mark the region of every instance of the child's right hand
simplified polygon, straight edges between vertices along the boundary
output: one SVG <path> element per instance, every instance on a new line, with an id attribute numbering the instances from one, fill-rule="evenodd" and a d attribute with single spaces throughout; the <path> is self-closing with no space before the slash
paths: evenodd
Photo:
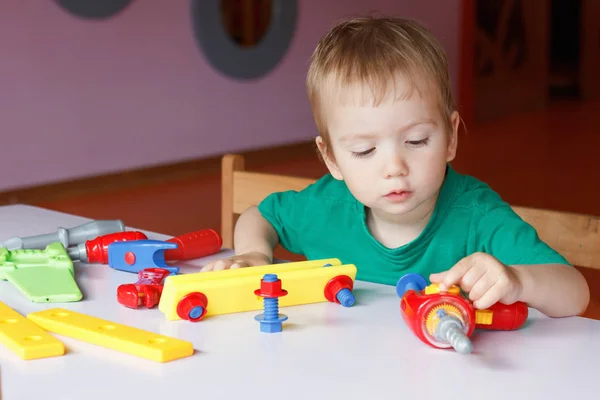
<path id="1" fill-rule="evenodd" d="M 272 264 L 272 260 L 267 256 L 259 252 L 250 252 L 248 253 L 241 254 L 228 258 L 212 261 L 200 269 L 201 272 L 240 268 Z"/>

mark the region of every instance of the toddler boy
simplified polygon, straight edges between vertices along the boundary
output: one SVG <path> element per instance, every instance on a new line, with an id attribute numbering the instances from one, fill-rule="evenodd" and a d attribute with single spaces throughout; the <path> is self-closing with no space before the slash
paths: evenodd
<path id="1" fill-rule="evenodd" d="M 419 273 L 444 287 L 458 283 L 478 308 L 486 308 L 499 301 L 508 304 L 521 300 L 551 317 L 581 314 L 589 302 L 589 289 L 583 276 L 560 255 L 539 239 L 535 230 L 525 222 L 486 184 L 472 177 L 457 173 L 449 163 L 455 158 L 460 117 L 454 104 L 445 52 L 433 35 L 420 24 L 407 19 L 364 17 L 340 22 L 320 40 L 312 58 L 307 78 L 308 95 L 319 134 L 315 142 L 330 173 L 300 192 L 290 191 L 272 194 L 258 205 L 247 210 L 239 218 L 234 232 L 235 257 L 206 264 L 203 271 L 271 264 L 274 247 L 279 243 L 291 252 L 305 255 L 309 259 L 335 258 L 358 267 L 357 279 L 392 285 L 403 275 L 410 272 Z"/>

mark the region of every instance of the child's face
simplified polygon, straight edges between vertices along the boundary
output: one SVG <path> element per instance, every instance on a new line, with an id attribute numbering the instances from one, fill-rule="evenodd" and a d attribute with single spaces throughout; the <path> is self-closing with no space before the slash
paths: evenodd
<path id="1" fill-rule="evenodd" d="M 409 98 L 393 99 L 391 94 L 379 106 L 374 107 L 368 102 L 361 102 L 362 90 L 358 88 L 349 90 L 346 101 L 325 101 L 324 113 L 330 137 L 332 158 L 323 153 L 324 147 L 321 137 L 317 138 L 317 143 L 332 175 L 337 179 L 344 180 L 352 193 L 362 203 L 371 209 L 376 216 L 387 219 L 403 220 L 413 214 L 419 215 L 433 211 L 445 174 L 446 164 L 455 157 L 459 116 L 455 112 L 452 117 L 452 132 L 447 132 L 435 96 L 428 92 L 415 90 Z M 404 93 L 401 80 L 397 85 L 398 93 Z"/>

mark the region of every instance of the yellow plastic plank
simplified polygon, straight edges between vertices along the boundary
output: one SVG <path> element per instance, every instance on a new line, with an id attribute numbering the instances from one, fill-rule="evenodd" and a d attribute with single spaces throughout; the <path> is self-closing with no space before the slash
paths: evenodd
<path id="1" fill-rule="evenodd" d="M 230 269 L 197 273 L 186 274 L 184 281 L 202 281 L 220 279 L 226 279 L 243 277 L 248 276 L 257 276 L 261 277 L 265 275 L 273 273 L 278 274 L 284 272 L 300 270 L 315 269 L 323 268 L 326 265 L 337 266 L 341 265 L 341 260 L 334 258 L 329 259 L 313 260 L 304 261 L 281 263 L 245 268 Z M 179 279 L 185 274 L 177 275 L 169 276 L 169 278 L 175 278 Z"/>
<path id="2" fill-rule="evenodd" d="M 181 319 L 177 313 L 177 306 L 180 300 L 189 293 L 199 292 L 207 297 L 206 317 L 213 315 L 251 311 L 263 309 L 263 299 L 253 293 L 260 288 L 260 281 L 265 273 L 275 273 L 282 282 L 282 289 L 287 290 L 288 294 L 279 298 L 279 307 L 293 306 L 328 301 L 324 294 L 325 287 L 332 278 L 342 275 L 348 276 L 354 282 L 357 270 L 355 266 L 351 264 L 323 267 L 323 262 L 315 264 L 318 268 L 300 269 L 280 269 L 279 264 L 274 265 L 270 268 L 260 267 L 254 267 L 230 270 L 230 274 L 217 274 L 225 271 L 204 272 L 171 276 L 166 279 L 158 308 L 168 320 L 177 320 Z"/>
<path id="3" fill-rule="evenodd" d="M 194 351 L 192 343 L 178 339 L 101 319 L 96 317 L 60 308 L 54 308 L 28 314 L 27 318 L 31 320 L 43 328 L 54 333 L 144 358 L 158 362 L 166 362 L 192 355 Z"/>
<path id="4" fill-rule="evenodd" d="M 39 326 L 0 301 L 0 343 L 15 353 L 21 358 L 25 360 L 29 360 L 50 357 L 61 356 L 65 354 L 64 344 Z"/>

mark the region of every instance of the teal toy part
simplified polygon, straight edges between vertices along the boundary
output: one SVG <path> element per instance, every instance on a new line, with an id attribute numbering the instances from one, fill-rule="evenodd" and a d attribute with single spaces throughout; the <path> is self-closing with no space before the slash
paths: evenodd
<path id="1" fill-rule="evenodd" d="M 166 265 L 164 250 L 175 249 L 178 247 L 178 243 L 156 240 L 136 240 L 132 241 L 114 242 L 108 245 L 108 263 L 111 268 L 123 271 L 135 273 L 148 268 L 160 268 L 169 270 L 173 276 L 178 273 L 179 269 L 178 267 Z"/>
<path id="2" fill-rule="evenodd" d="M 80 301 L 83 296 L 74 278 L 73 264 L 64 246 L 59 242 L 55 242 L 48 245 L 43 249 L 31 249 L 9 250 L 0 247 L 0 279 L 8 281 L 32 302 L 58 303 Z"/>

